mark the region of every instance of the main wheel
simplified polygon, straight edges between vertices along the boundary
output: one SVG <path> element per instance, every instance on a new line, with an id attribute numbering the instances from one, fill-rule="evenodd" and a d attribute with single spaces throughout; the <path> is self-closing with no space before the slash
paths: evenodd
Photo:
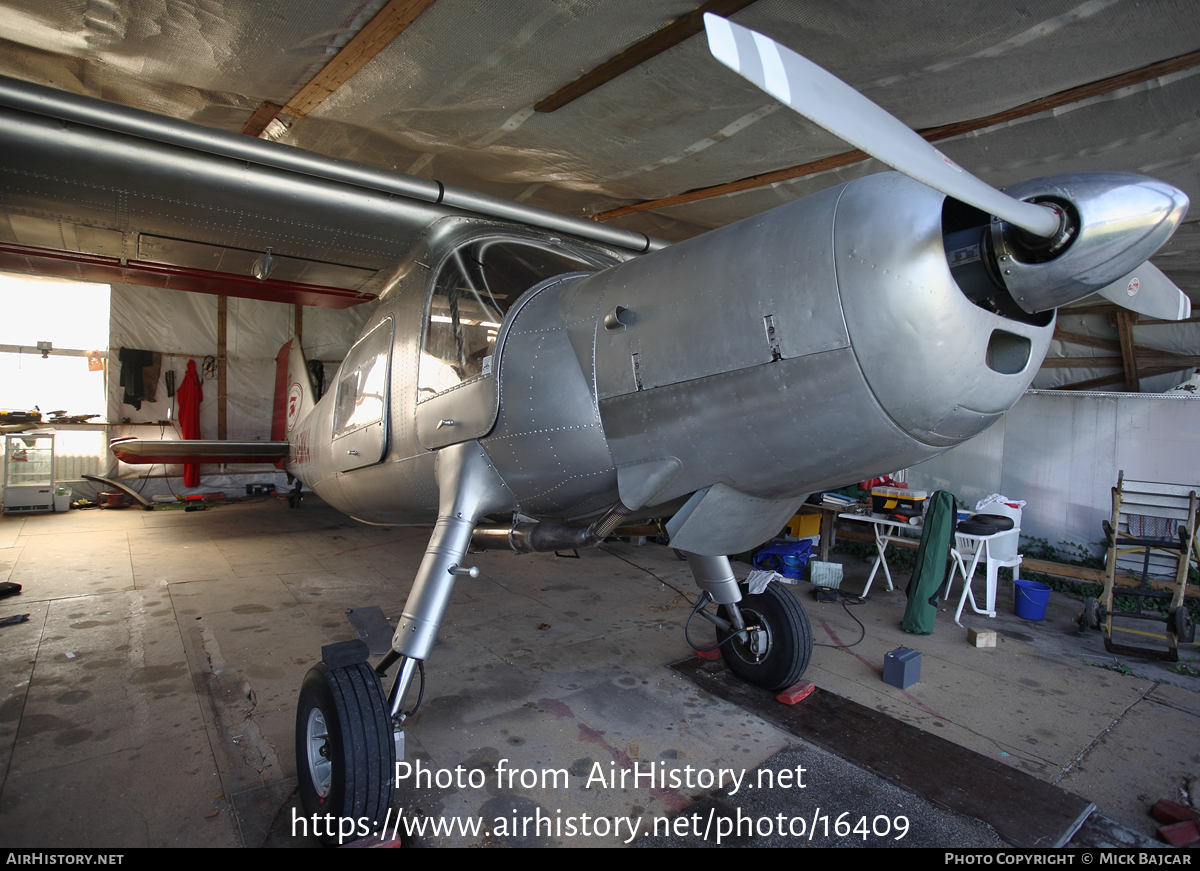
<path id="1" fill-rule="evenodd" d="M 344 843 L 374 832 L 383 824 L 392 800 L 395 763 L 395 746 L 385 698 L 377 676 L 365 662 L 337 669 L 320 663 L 308 671 L 301 688 L 296 723 L 297 784 L 304 812 L 311 820 L 315 815 L 323 818 L 316 829 L 324 842 Z M 323 819 L 331 814 L 332 823 Z"/>
<path id="2" fill-rule="evenodd" d="M 1181 606 L 1175 609 L 1172 615 L 1175 633 L 1178 640 L 1187 643 L 1194 643 L 1195 635 L 1195 625 L 1188 612 L 1186 606 Z"/>
<path id="3" fill-rule="evenodd" d="M 1093 597 L 1088 597 L 1084 602 L 1084 606 L 1081 615 L 1081 629 L 1096 630 L 1100 628 L 1100 606 L 1098 600 Z"/>
<path id="4" fill-rule="evenodd" d="M 781 690 L 797 682 L 808 666 L 812 650 L 812 634 L 808 618 L 802 606 L 791 592 L 775 583 L 770 583 L 762 594 L 748 595 L 743 587 L 743 599 L 738 604 L 750 638 L 734 637 L 721 644 L 720 649 L 726 663 L 732 672 L 749 683 L 773 691 Z M 728 609 L 722 606 L 718 609 L 719 616 L 729 619 Z M 718 642 L 728 636 L 728 631 L 717 629 Z"/>

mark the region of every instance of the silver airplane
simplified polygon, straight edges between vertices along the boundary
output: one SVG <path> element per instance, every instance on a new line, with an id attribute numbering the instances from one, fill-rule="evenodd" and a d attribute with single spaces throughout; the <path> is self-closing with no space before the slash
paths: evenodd
<path id="1" fill-rule="evenodd" d="M 713 56 L 792 108 L 898 171 L 864 177 L 675 245 L 431 182 L 320 157 L 10 80 L 0 81 L 0 140 L 5 146 L 3 207 L 35 230 L 39 214 L 55 217 L 50 243 L 0 246 L 0 266 L 316 304 L 348 305 L 373 292 L 380 302 L 323 398 L 315 395 L 300 348 L 292 341 L 277 357 L 276 412 L 271 442 L 122 442 L 112 447 L 125 462 L 277 461 L 339 511 L 371 524 L 436 523 L 386 658 L 372 669 L 361 641 L 329 646 L 302 683 L 296 729 L 299 788 L 305 812 L 377 823 L 389 806 L 407 699 L 433 645 L 457 577 L 478 573 L 468 565 L 471 545 L 531 553 L 598 545 L 623 523 L 665 517 L 671 545 L 685 554 L 701 593 L 696 612 L 712 622 L 727 666 L 752 684 L 776 690 L 798 681 L 812 654 L 809 622 L 795 596 L 773 583 L 755 595 L 738 586 L 727 555 L 747 551 L 776 534 L 810 493 L 924 461 L 985 430 L 1017 401 L 1038 370 L 1052 336 L 1056 308 L 1095 293 L 1152 317 L 1187 318 L 1188 298 L 1147 261 L 1171 235 L 1189 206 L 1185 194 L 1154 179 L 1118 173 L 1076 174 L 1026 181 L 1001 192 L 981 182 L 843 83 L 766 37 L 709 14 L 705 22 Z"/>

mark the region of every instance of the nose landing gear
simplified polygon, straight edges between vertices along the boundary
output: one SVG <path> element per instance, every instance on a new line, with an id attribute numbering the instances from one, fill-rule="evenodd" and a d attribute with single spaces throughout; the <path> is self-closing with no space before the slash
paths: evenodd
<path id="1" fill-rule="evenodd" d="M 391 721 L 379 678 L 366 662 L 366 645 L 358 641 L 324 647 L 325 660 L 308 671 L 301 688 L 296 724 L 298 790 L 305 813 L 314 823 L 312 830 L 325 842 L 343 842 L 377 831 L 384 822 L 392 801 L 396 754 Z M 347 663 L 347 645 L 361 645 L 361 660 Z"/>
<path id="2" fill-rule="evenodd" d="M 439 516 L 392 641 L 392 652 L 380 664 L 382 672 L 397 660 L 402 660 L 388 702 L 376 673 L 367 663 L 369 649 L 361 639 L 322 647 L 322 662 L 309 671 L 302 684 L 296 723 L 296 747 L 299 793 L 306 815 L 337 818 L 339 826 L 326 841 L 338 841 L 343 821 L 352 820 L 355 838 L 374 832 L 386 821 L 392 798 L 398 746 L 403 754 L 403 734 L 395 728 L 402 719 L 401 706 L 415 674 L 419 671 L 424 685 L 423 665 L 432 649 L 457 576 L 476 576 L 478 571 L 461 566 L 479 517 L 488 512 L 513 510 L 512 497 L 477 441 L 442 447 L 434 463 L 439 489 Z"/>

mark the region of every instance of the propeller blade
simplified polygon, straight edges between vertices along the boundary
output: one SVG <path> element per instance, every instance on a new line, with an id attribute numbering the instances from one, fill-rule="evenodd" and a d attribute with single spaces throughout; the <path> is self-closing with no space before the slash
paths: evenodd
<path id="1" fill-rule="evenodd" d="M 1179 321 L 1191 317 L 1191 300 L 1170 279 L 1148 261 L 1120 279 L 1096 292 L 1112 302 L 1126 309 L 1157 319 Z"/>
<path id="2" fill-rule="evenodd" d="M 1059 231 L 1060 219 L 1053 209 L 1011 198 L 962 169 L 907 126 L 837 78 L 800 55 L 765 36 L 708 12 L 704 17 L 710 51 L 715 58 L 806 118 L 889 166 L 937 190 L 1040 237 L 1052 237 Z"/>

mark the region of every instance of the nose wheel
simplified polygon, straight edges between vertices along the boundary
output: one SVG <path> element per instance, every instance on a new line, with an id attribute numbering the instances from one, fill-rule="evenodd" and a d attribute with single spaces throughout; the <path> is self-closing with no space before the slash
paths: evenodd
<path id="1" fill-rule="evenodd" d="M 332 764 L 328 730 L 323 711 L 318 707 L 313 707 L 309 714 L 305 744 L 307 752 L 308 770 L 313 788 L 318 797 L 323 798 L 328 795 L 332 779 Z"/>
<path id="2" fill-rule="evenodd" d="M 298 790 L 306 817 L 322 816 L 318 837 L 328 842 L 348 841 L 379 829 L 392 802 L 396 754 L 391 722 L 378 676 L 365 662 L 332 669 L 323 661 L 308 671 L 301 688 L 296 724 L 296 747 Z M 333 822 L 323 820 L 326 814 L 333 816 Z"/>
<path id="3" fill-rule="evenodd" d="M 812 650 L 812 636 L 810 624 L 804 609 L 791 592 L 773 582 L 760 594 L 747 594 L 743 586 L 743 598 L 738 604 L 747 631 L 730 637 L 729 631 L 717 628 L 718 643 L 727 638 L 719 647 L 723 657 L 731 672 L 749 683 L 773 691 L 781 690 L 797 682 L 808 666 Z M 729 620 L 728 610 L 723 606 L 717 610 L 719 617 Z"/>

